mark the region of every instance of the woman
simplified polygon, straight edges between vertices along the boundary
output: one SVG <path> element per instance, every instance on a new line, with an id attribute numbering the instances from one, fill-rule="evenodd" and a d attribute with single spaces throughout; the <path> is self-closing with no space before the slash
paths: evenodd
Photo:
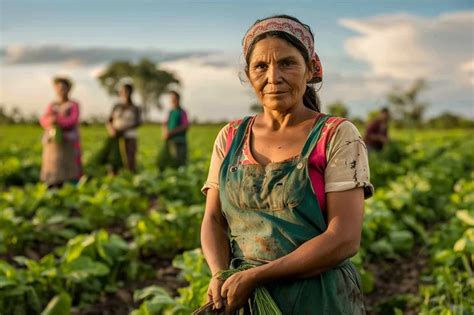
<path id="1" fill-rule="evenodd" d="M 137 134 L 137 129 L 141 122 L 141 113 L 139 107 L 134 104 L 132 99 L 133 87 L 130 83 L 122 85 L 119 90 L 119 94 L 120 102 L 113 107 L 109 120 L 106 125 L 106 127 L 109 137 L 99 157 L 100 163 L 108 165 L 112 174 L 116 175 L 119 170 L 123 168 L 132 172 L 136 171 Z"/>
<path id="2" fill-rule="evenodd" d="M 213 275 L 209 285 L 208 298 L 218 310 L 224 306 L 226 314 L 232 314 L 243 306 L 245 315 L 249 313 L 247 302 L 255 287 L 265 286 L 283 314 L 365 314 L 358 274 L 349 258 L 357 253 L 360 243 L 364 204 L 364 199 L 372 195 L 374 189 L 370 183 L 366 148 L 355 126 L 344 119 L 321 114 L 315 91 L 308 83 L 323 81 L 321 65 L 314 51 L 314 39 L 309 27 L 291 16 L 275 16 L 256 22 L 247 32 L 243 41 L 243 52 L 246 62 L 246 74 L 263 108 L 263 113 L 231 123 L 223 128 L 216 139 L 208 179 L 203 189 L 207 196 L 206 209 L 201 232 L 202 248 Z M 256 267 L 236 273 L 223 282 L 219 278 L 220 271 L 235 268 L 246 262 Z"/>
<path id="3" fill-rule="evenodd" d="M 58 77 L 53 80 L 53 86 L 57 95 L 57 99 L 48 105 L 45 112 L 40 119 L 40 124 L 45 130 L 43 138 L 43 148 L 41 172 L 40 179 L 50 187 L 60 186 L 66 182 L 75 182 L 81 177 L 82 173 L 80 144 L 79 131 L 79 104 L 69 98 L 69 94 L 72 87 L 72 83 L 68 78 Z"/>
<path id="4" fill-rule="evenodd" d="M 381 151 L 389 141 L 388 132 L 388 125 L 390 117 L 388 108 L 383 108 L 380 112 L 375 119 L 368 124 L 364 138 L 364 142 L 366 143 L 369 152 L 374 151 L 374 152 Z"/>
<path id="5" fill-rule="evenodd" d="M 170 92 L 172 108 L 164 125 L 163 126 L 163 137 L 166 142 L 160 153 L 158 163 L 159 168 L 162 170 L 168 167 L 172 167 L 176 168 L 181 166 L 185 166 L 187 161 L 187 147 L 186 134 L 189 127 L 189 123 L 186 111 L 181 106 L 179 93 L 175 91 Z"/>

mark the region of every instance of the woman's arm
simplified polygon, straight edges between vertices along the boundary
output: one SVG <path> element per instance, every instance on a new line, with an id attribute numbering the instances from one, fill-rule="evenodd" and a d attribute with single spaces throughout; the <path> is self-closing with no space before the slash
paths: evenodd
<path id="1" fill-rule="evenodd" d="M 215 308 L 219 309 L 224 305 L 220 294 L 221 288 L 223 282 L 215 278 L 215 274 L 220 271 L 228 269 L 230 261 L 230 250 L 229 241 L 227 233 L 228 228 L 226 220 L 221 211 L 221 207 L 219 197 L 219 191 L 215 188 L 209 188 L 207 191 L 206 208 L 201 228 L 201 242 L 204 255 L 209 266 L 213 276 L 208 291 L 208 300 L 214 302 Z"/>
<path id="2" fill-rule="evenodd" d="M 188 124 L 184 125 L 182 125 L 173 129 L 168 131 L 168 138 L 180 133 L 188 129 Z"/>
<path id="3" fill-rule="evenodd" d="M 40 125 L 45 129 L 47 129 L 51 127 L 54 122 L 54 112 L 53 112 L 51 104 L 49 104 L 46 109 L 44 113 L 40 118 Z"/>
<path id="4" fill-rule="evenodd" d="M 228 269 L 230 261 L 230 252 L 227 221 L 221 212 L 219 197 L 219 191 L 214 188 L 209 188 L 207 192 L 206 208 L 201 228 L 201 239 L 203 251 L 207 262 L 213 274 L 219 271 Z"/>
<path id="5" fill-rule="evenodd" d="M 79 106 L 77 103 L 73 102 L 71 106 L 69 114 L 65 116 L 58 115 L 56 119 L 57 124 L 63 129 L 71 129 L 79 123 Z"/>
<path id="6" fill-rule="evenodd" d="M 362 187 L 347 191 L 339 192 L 332 192 L 327 194 L 328 216 L 328 227 L 326 231 L 320 235 L 308 241 L 291 253 L 267 264 L 254 268 L 254 272 L 258 285 L 263 284 L 276 279 L 289 279 L 312 277 L 317 275 L 333 267 L 344 260 L 353 256 L 357 253 L 360 245 L 364 206 L 364 195 Z"/>

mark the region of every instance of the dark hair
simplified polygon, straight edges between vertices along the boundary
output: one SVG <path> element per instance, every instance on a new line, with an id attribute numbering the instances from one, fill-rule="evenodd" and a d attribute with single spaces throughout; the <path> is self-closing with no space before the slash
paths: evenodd
<path id="1" fill-rule="evenodd" d="M 130 83 L 126 83 L 122 85 L 122 88 L 125 89 L 125 90 L 130 96 L 133 93 L 134 89 L 133 85 Z"/>
<path id="2" fill-rule="evenodd" d="M 256 43 L 265 38 L 272 37 L 276 37 L 284 40 L 299 50 L 308 66 L 310 65 L 310 60 L 307 49 L 299 40 L 287 33 L 279 31 L 273 31 L 261 34 L 254 39 L 252 43 L 249 47 L 248 52 L 246 56 L 244 56 L 247 65 L 245 70 L 248 75 L 248 66 L 250 61 L 250 57 L 252 53 Z M 316 91 L 312 85 L 308 84 L 307 83 L 305 92 L 303 96 L 303 104 L 308 108 L 317 112 L 320 112 L 321 105 L 320 100 Z M 300 24 L 308 30 L 314 40 L 313 34 L 309 26 L 303 23 L 296 18 L 288 15 L 276 15 L 258 20 L 252 25 L 254 25 L 268 19 L 275 18 L 283 18 L 290 19 Z"/>
<path id="3" fill-rule="evenodd" d="M 180 99 L 180 95 L 177 91 L 171 90 L 173 91 L 168 92 L 173 95 L 177 98 L 179 104 Z"/>
<path id="4" fill-rule="evenodd" d="M 390 112 L 388 108 L 387 107 L 383 107 L 381 110 L 381 112 L 389 114 Z"/>
<path id="5" fill-rule="evenodd" d="M 53 84 L 64 84 L 68 89 L 69 91 L 72 87 L 72 85 L 73 85 L 71 80 L 65 77 L 62 77 L 58 76 L 53 78 Z"/>

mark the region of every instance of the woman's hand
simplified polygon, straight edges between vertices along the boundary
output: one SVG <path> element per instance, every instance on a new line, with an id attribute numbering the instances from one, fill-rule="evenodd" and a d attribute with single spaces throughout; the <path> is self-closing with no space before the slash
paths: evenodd
<path id="1" fill-rule="evenodd" d="M 54 113 L 48 115 L 49 124 L 53 125 L 54 124 L 56 123 L 57 119 L 57 118 L 56 114 L 52 114 Z"/>
<path id="2" fill-rule="evenodd" d="M 167 129 L 164 133 L 164 140 L 168 140 L 173 136 L 173 132 L 168 130 Z"/>
<path id="3" fill-rule="evenodd" d="M 247 302 L 252 292 L 256 286 L 254 271 L 251 269 L 239 272 L 238 272 L 227 279 L 224 283 L 221 290 L 221 294 L 222 298 L 226 299 L 225 308 L 225 315 L 231 315 L 235 311 L 243 307 Z"/>
<path id="4" fill-rule="evenodd" d="M 214 309 L 222 309 L 224 305 L 224 302 L 221 296 L 221 289 L 224 282 L 224 281 L 220 280 L 215 277 L 213 277 L 210 282 L 208 289 L 207 298 L 207 302 L 211 302 L 211 300 L 214 304 Z"/>
<path id="5" fill-rule="evenodd" d="M 109 135 L 109 136 L 114 137 L 115 137 L 117 133 L 115 129 L 114 129 L 110 123 L 107 123 L 106 126 L 107 131 Z"/>

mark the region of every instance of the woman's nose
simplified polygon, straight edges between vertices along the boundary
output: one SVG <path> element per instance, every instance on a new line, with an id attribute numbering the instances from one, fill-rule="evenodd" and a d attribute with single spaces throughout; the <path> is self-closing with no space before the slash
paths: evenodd
<path id="1" fill-rule="evenodd" d="M 273 83 L 271 84 L 279 83 L 281 80 L 281 71 L 277 65 L 270 65 L 267 72 L 267 77 L 268 83 Z"/>

